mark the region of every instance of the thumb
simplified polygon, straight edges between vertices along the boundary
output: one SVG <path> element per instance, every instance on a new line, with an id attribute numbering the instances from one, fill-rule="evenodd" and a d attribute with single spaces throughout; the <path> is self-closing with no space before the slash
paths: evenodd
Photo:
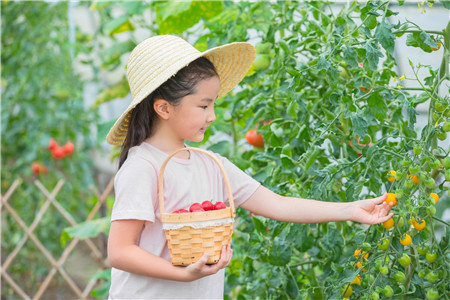
<path id="1" fill-rule="evenodd" d="M 208 259 L 210 255 L 208 254 L 210 253 L 204 253 L 202 256 L 196 263 L 202 265 L 206 265 Z"/>

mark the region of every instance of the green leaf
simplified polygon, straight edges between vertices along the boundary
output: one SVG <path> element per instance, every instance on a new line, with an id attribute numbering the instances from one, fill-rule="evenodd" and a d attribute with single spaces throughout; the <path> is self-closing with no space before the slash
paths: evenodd
<path id="1" fill-rule="evenodd" d="M 371 70 L 376 71 L 378 67 L 379 59 L 380 57 L 384 57 L 383 56 L 376 43 L 372 42 L 369 41 L 365 43 L 363 47 L 366 51 L 365 57 Z"/>
<path id="2" fill-rule="evenodd" d="M 429 34 L 424 31 L 423 30 L 420 34 L 420 37 L 423 42 L 427 45 L 432 48 L 438 48 L 438 43 L 433 40 Z"/>
<path id="3" fill-rule="evenodd" d="M 278 239 L 275 239 L 274 243 L 271 249 L 270 250 L 270 263 L 273 265 L 280 266 L 284 266 L 289 263 L 290 260 L 292 255 L 292 251 L 290 245 L 287 243 Z"/>
<path id="4" fill-rule="evenodd" d="M 354 133 L 362 137 L 367 133 L 367 130 L 368 124 L 363 115 L 361 110 L 357 111 L 359 112 L 353 113 L 351 114 L 351 118 L 353 125 L 353 129 Z"/>
<path id="5" fill-rule="evenodd" d="M 423 39 L 427 40 L 428 44 L 429 43 L 431 42 L 428 40 L 429 35 L 426 33 L 422 31 L 423 32 L 415 32 L 408 35 L 407 36 L 406 45 L 408 46 L 421 48 L 422 50 L 428 53 L 432 52 L 431 46 L 426 43 L 425 43 Z M 435 42 L 435 47 L 433 48 L 437 48 L 437 44 Z"/>
<path id="6" fill-rule="evenodd" d="M 450 1 L 448 0 L 440 0 L 440 1 L 443 5 L 445 8 L 450 9 Z"/>
<path id="7" fill-rule="evenodd" d="M 227 155 L 229 152 L 231 146 L 229 141 L 226 140 L 222 140 L 209 146 L 208 149 L 209 150 L 213 152 L 217 153 L 221 155 Z"/>
<path id="8" fill-rule="evenodd" d="M 141 15 L 143 12 L 147 7 L 142 1 L 124 1 L 120 3 L 123 8 L 131 15 Z"/>
<path id="9" fill-rule="evenodd" d="M 376 28 L 375 32 L 375 36 L 383 47 L 389 54 L 393 55 L 395 42 L 395 37 L 391 30 L 392 26 L 387 24 L 383 22 Z"/>
<path id="10" fill-rule="evenodd" d="M 103 90 L 98 96 L 93 105 L 93 108 L 97 108 L 99 105 L 104 103 L 118 98 L 122 98 L 128 95 L 129 91 L 129 86 L 126 77 L 122 77 L 124 78 L 118 83 Z"/>
<path id="11" fill-rule="evenodd" d="M 370 29 L 374 29 L 376 27 L 377 23 L 377 19 L 376 19 L 379 14 L 374 11 L 371 7 L 373 4 L 369 1 L 366 6 L 362 9 L 361 10 L 361 17 L 360 17 L 364 24 L 365 25 Z"/>
<path id="12" fill-rule="evenodd" d="M 320 54 L 319 60 L 317 66 L 317 68 L 319 71 L 324 70 L 328 70 L 330 68 L 331 64 L 328 60 L 326 54 L 322 54 L 321 56 Z"/>
<path id="13" fill-rule="evenodd" d="M 345 47 L 343 51 L 344 59 L 347 63 L 349 65 L 352 67 L 358 67 L 358 54 L 356 50 L 351 47 Z"/>
<path id="14" fill-rule="evenodd" d="M 161 1 L 156 4 L 156 13 L 157 15 L 156 20 L 158 24 L 160 34 L 179 34 L 190 28 L 199 22 L 202 18 L 208 20 L 219 14 L 223 9 L 223 1 Z"/>
<path id="15" fill-rule="evenodd" d="M 255 228 L 255 229 L 261 233 L 266 234 L 267 228 L 267 226 L 263 224 L 263 223 L 259 218 L 261 217 L 252 217 L 252 220 L 254 224 Z"/>
<path id="16" fill-rule="evenodd" d="M 110 226 L 110 219 L 106 217 L 105 218 L 101 218 L 90 221 L 83 222 L 78 224 L 74 226 L 65 228 L 61 237 L 61 242 L 64 247 L 66 242 L 71 239 L 76 238 L 83 239 L 92 238 L 97 236 L 101 233 L 108 234 Z"/>
<path id="17" fill-rule="evenodd" d="M 387 111 L 388 109 L 386 104 L 383 98 L 379 93 L 371 93 L 371 94 L 367 99 L 368 104 L 370 112 L 381 122 L 383 122 L 386 117 Z"/>
<path id="18" fill-rule="evenodd" d="M 116 119 L 105 122 L 99 123 L 97 125 L 97 139 L 98 143 L 105 141 L 107 135 L 114 124 L 115 124 L 116 120 L 114 120 Z"/>
<path id="19" fill-rule="evenodd" d="M 131 31 L 134 30 L 134 27 L 129 20 L 129 16 L 125 14 L 117 18 L 112 19 L 112 20 L 105 24 L 104 29 L 112 36 L 119 33 L 127 31 Z"/>
<path id="20" fill-rule="evenodd" d="M 102 67 L 107 69 L 111 67 L 120 63 L 120 57 L 124 54 L 128 52 L 131 52 L 136 45 L 133 41 L 129 40 L 119 43 L 115 43 L 109 48 L 103 51 L 101 55 L 102 63 Z"/>

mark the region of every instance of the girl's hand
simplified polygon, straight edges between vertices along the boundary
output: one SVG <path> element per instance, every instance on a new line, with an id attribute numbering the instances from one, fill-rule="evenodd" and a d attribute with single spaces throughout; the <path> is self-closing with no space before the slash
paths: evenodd
<path id="1" fill-rule="evenodd" d="M 216 264 L 210 265 L 206 264 L 209 257 L 209 253 L 206 253 L 196 262 L 186 267 L 185 269 L 188 273 L 188 280 L 191 281 L 199 279 L 203 277 L 217 273 L 221 269 L 225 268 L 230 263 L 232 256 L 233 251 L 230 244 L 229 245 L 223 246 L 220 259 Z"/>
<path id="2" fill-rule="evenodd" d="M 376 224 L 384 222 L 392 217 L 394 213 L 389 213 L 392 207 L 392 202 L 389 205 L 384 202 L 387 196 L 387 192 L 384 195 L 376 198 L 356 201 L 351 203 L 349 207 L 350 211 L 351 220 L 367 224 Z"/>

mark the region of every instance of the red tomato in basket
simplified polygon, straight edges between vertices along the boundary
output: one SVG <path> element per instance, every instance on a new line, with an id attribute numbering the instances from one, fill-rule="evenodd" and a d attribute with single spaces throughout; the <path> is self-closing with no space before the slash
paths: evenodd
<path id="1" fill-rule="evenodd" d="M 180 213 L 188 213 L 190 212 L 185 209 L 180 209 L 175 211 L 174 210 L 173 214 Z"/>
<path id="2" fill-rule="evenodd" d="M 196 212 L 205 211 L 203 207 L 202 208 L 201 204 L 197 203 L 195 203 L 191 205 L 189 211 L 192 212 Z"/>
<path id="3" fill-rule="evenodd" d="M 217 202 L 214 206 L 214 210 L 216 210 L 225 209 L 226 207 L 224 203 L 222 202 Z"/>
<path id="4" fill-rule="evenodd" d="M 207 211 L 213 210 L 214 208 L 213 204 L 209 201 L 204 201 L 201 205 L 204 210 Z"/>

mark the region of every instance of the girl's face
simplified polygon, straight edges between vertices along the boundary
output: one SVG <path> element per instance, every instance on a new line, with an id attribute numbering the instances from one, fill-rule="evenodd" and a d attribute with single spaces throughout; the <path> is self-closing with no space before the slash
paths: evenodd
<path id="1" fill-rule="evenodd" d="M 200 142 L 203 140 L 205 131 L 216 118 L 214 111 L 214 107 L 220 87 L 219 77 L 215 76 L 210 78 L 202 80 L 197 84 L 195 93 L 182 98 L 180 104 L 174 107 L 174 114 L 169 121 L 174 132 L 179 139 L 196 142 Z"/>

